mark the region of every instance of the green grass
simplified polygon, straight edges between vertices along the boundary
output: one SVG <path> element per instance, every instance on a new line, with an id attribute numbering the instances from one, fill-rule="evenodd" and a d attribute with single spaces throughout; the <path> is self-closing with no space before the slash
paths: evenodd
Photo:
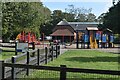
<path id="1" fill-rule="evenodd" d="M 13 52 L 1 52 L 0 56 L 0 60 L 4 60 L 9 58 L 15 55 L 15 53 Z"/>
<path id="2" fill-rule="evenodd" d="M 118 60 L 118 54 L 107 53 L 105 52 L 101 52 L 90 50 L 71 50 L 69 51 L 68 51 L 63 54 L 53 61 L 48 63 L 46 66 L 55 66 L 66 65 L 67 67 L 76 68 L 92 69 L 107 70 L 118 70 L 118 65 L 119 67 Z M 99 80 L 110 80 L 112 78 L 113 78 L 112 80 L 118 80 L 118 76 L 101 75 L 96 74 L 92 74 L 78 73 L 67 73 L 67 78 L 82 78 L 84 78 L 80 80 L 90 80 L 90 79 L 92 80 L 91 78 L 95 78 L 95 80 L 98 80 L 97 78 L 101 78 Z M 59 78 L 59 72 L 54 71 L 50 72 L 46 71 L 36 70 L 34 72 L 30 74 L 31 75 L 26 77 L 28 78 Z M 85 79 L 88 78 L 89 78 L 89 79 Z M 81 79 L 77 79 L 79 80 Z M 104 78 L 106 79 L 103 79 Z"/>
<path id="3" fill-rule="evenodd" d="M 1 52 L 0 55 L 0 60 L 4 60 L 12 57 L 13 56 L 15 56 L 15 52 Z M 22 54 L 20 53 L 18 52 L 18 54 Z"/>
<path id="4" fill-rule="evenodd" d="M 4 60 L 9 58 L 15 55 L 15 52 L 0 52 L 0 60 Z M 1 50 L 6 50 L 15 51 L 15 49 L 13 48 L 1 48 Z"/>
<path id="5" fill-rule="evenodd" d="M 79 68 L 95 69 L 110 70 L 118 70 L 118 54 L 116 54 L 101 52 L 97 51 L 83 50 L 75 51 L 77 50 L 71 50 L 73 51 L 69 51 L 64 54 L 63 54 L 57 59 L 52 62 L 51 61 L 48 65 L 56 66 L 65 65 L 68 67 Z"/>
<path id="6" fill-rule="evenodd" d="M 51 66 L 55 66 L 66 65 L 67 67 L 80 68 L 94 69 L 111 70 L 118 70 L 118 54 L 114 54 L 110 53 L 102 52 L 90 50 L 76 50 L 78 51 L 74 50 L 69 50 L 71 51 L 68 51 L 64 54 L 63 54 L 58 58 L 52 62 L 51 62 L 47 65 Z"/>
<path id="7" fill-rule="evenodd" d="M 2 48 L 2 50 L 8 50 L 15 51 L 15 48 Z"/>

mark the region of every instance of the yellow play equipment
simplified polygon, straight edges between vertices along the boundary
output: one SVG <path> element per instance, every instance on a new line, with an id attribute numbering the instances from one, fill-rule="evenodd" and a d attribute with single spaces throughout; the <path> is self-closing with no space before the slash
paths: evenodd
<path id="1" fill-rule="evenodd" d="M 90 34 L 90 47 L 91 49 L 98 48 L 98 46 L 97 42 L 95 38 L 93 38 L 93 34 Z"/>
<path id="2" fill-rule="evenodd" d="M 15 40 L 17 40 L 21 38 L 21 34 L 22 33 L 18 34 Z"/>

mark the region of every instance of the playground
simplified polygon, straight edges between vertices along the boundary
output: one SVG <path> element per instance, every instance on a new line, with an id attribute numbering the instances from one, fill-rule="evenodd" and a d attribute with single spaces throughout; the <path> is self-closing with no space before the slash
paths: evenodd
<path id="1" fill-rule="evenodd" d="M 29 50 L 41 49 L 45 49 L 45 47 L 49 47 L 54 44 L 55 45 L 60 45 L 60 48 L 63 49 L 69 50 L 70 49 L 78 49 L 85 50 L 83 49 L 87 50 L 85 49 L 92 50 L 96 50 L 106 52 L 115 53 L 119 53 L 120 44 L 119 46 L 119 44 L 115 44 L 114 41 L 114 36 L 111 30 L 107 28 L 108 29 L 101 30 L 96 27 L 86 27 L 84 31 L 78 30 L 76 30 L 74 34 L 75 34 L 74 37 L 69 37 L 69 39 L 65 38 L 65 36 L 62 36 L 62 38 L 59 37 L 59 39 L 63 39 L 58 41 L 57 42 L 58 37 L 57 36 L 54 41 L 54 37 L 53 39 L 49 41 L 44 40 L 44 37 L 43 35 L 42 37 L 43 39 L 40 41 L 33 32 L 27 32 L 23 31 L 17 35 L 15 40 L 13 41 L 15 42 L 5 43 L 1 43 L 2 48 L 1 48 L 3 55 L 2 53 L 3 59 L 4 59 L 14 56 L 14 52 L 15 54 L 16 55 L 20 53 L 18 52 L 22 52 L 23 53 Z M 63 20 L 62 23 L 68 23 Z M 11 52 L 8 54 L 7 56 L 7 52 Z M 72 39 L 73 38 L 75 39 Z M 51 42 L 52 41 L 54 42 Z"/>
<path id="2" fill-rule="evenodd" d="M 2 16 L 1 20 L 2 26 L 0 33 L 1 34 L 0 39 L 0 80 L 4 80 L 9 79 L 14 80 L 19 79 L 23 80 L 24 79 L 37 79 L 44 80 L 42 79 L 53 80 L 72 80 L 70 79 L 77 80 L 120 80 L 120 72 L 119 68 L 120 62 L 119 58 L 120 52 L 120 43 L 119 20 L 119 14 L 117 14 L 120 7 L 120 1 L 115 3 L 116 0 L 113 0 L 113 5 L 108 9 L 106 13 L 101 13 L 103 9 L 102 7 L 98 5 L 99 3 L 92 4 L 93 6 L 93 12 L 91 7 L 90 9 L 87 3 L 85 6 L 89 8 L 89 9 L 82 8 L 82 3 L 78 2 L 80 7 L 77 7 L 69 4 L 67 9 L 63 6 L 67 4 L 59 5 L 65 8 L 65 12 L 57 9 L 52 11 L 47 7 L 49 6 L 44 5 L 42 1 L 38 2 L 23 2 L 25 3 L 19 2 L 20 3 L 12 2 L 2 2 Z M 100 12 L 97 8 L 98 6 L 102 8 Z M 56 8 L 58 8 L 57 2 L 55 2 Z M 94 11 L 95 7 L 98 10 Z M 98 13 L 92 13 L 96 11 Z M 100 4 L 104 5 L 103 3 Z M 98 14 L 96 14 L 99 13 L 99 17 Z"/>
<path id="3" fill-rule="evenodd" d="M 64 45 L 65 45 L 66 48 L 72 45 L 72 44 L 76 44 L 76 47 L 73 48 L 82 49 L 90 49 L 105 48 L 111 48 L 115 47 L 114 44 L 114 36 L 113 31 L 107 28 L 103 29 L 100 29 L 98 26 L 99 23 L 95 22 L 69 22 L 64 19 L 63 20 L 59 22 L 53 30 L 53 33 L 49 35 L 51 35 L 54 41 L 55 40 L 61 41 L 59 42 Z"/>
<path id="4" fill-rule="evenodd" d="M 45 40 L 41 41 L 37 40 L 34 34 L 32 33 L 25 33 L 24 31 L 21 33 L 17 35 L 15 42 L 7 43 L 1 43 L 2 47 L 2 52 L 1 57 L 0 59 L 5 61 L 1 64 L 5 66 L 3 68 L 4 76 L 2 77 L 3 79 L 10 78 L 14 79 L 17 78 L 56 78 L 58 79 L 64 75 L 61 74 L 59 75 L 60 72 L 58 71 L 62 69 L 63 68 L 59 67 L 61 64 L 67 66 L 66 69 L 68 69 L 67 76 L 63 77 L 66 78 L 78 78 L 87 80 L 92 78 L 96 80 L 99 78 L 104 80 L 105 79 L 112 79 L 112 78 L 116 80 L 119 78 L 118 74 L 119 70 L 118 68 L 119 62 L 118 58 L 120 53 L 119 52 L 119 46 L 115 46 L 115 44 L 113 44 L 114 38 L 113 40 L 113 35 L 112 33 L 108 35 L 104 33 L 104 34 L 96 30 L 88 30 L 88 34 L 90 34 L 91 35 L 83 34 L 82 33 L 82 37 L 80 37 L 80 33 L 76 32 L 76 42 L 73 43 L 69 45 L 65 45 L 70 43 L 64 43 L 64 44 L 60 42 L 59 43 L 46 41 Z M 35 66 L 30 68 L 25 69 L 25 67 L 21 67 L 20 69 L 19 65 L 22 66 L 26 66 L 25 63 L 28 66 Z M 37 68 L 38 65 L 41 69 L 39 70 L 33 70 Z M 69 72 L 69 68 L 72 68 L 70 69 L 74 71 L 73 72 Z M 60 71 L 64 74 L 66 74 L 63 69 L 63 73 L 62 71 Z M 110 71 L 109 75 L 107 74 L 108 70 Z M 81 39 L 79 38 L 83 38 L 82 41 L 81 43 L 80 41 Z M 13 64 L 12 68 L 8 68 Z M 57 67 L 57 73 L 56 70 L 54 67 Z M 83 70 L 85 69 L 89 69 L 89 73 L 88 70 Z M 81 69 L 77 71 L 76 70 L 76 69 Z M 48 70 L 53 70 L 52 72 Z M 82 71 L 86 73 L 84 73 L 80 72 Z M 106 37 L 109 36 L 109 38 Z M 102 73 L 102 74 L 100 73 L 101 71 Z M 80 75 L 81 77 L 81 78 L 79 77 Z M 39 66 L 42 65 L 41 67 Z M 93 71 L 95 70 L 96 72 Z M 93 74 L 94 72 L 94 76 Z"/>

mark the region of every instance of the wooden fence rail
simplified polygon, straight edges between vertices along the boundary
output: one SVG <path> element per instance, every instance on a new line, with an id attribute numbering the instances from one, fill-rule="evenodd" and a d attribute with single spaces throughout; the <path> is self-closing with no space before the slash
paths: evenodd
<path id="1" fill-rule="evenodd" d="M 88 74 L 86 73 L 96 74 L 111 75 L 120 76 L 120 71 L 110 70 L 103 70 L 89 69 L 73 68 L 67 68 L 66 65 L 61 65 L 60 67 L 44 66 L 40 66 L 40 63 L 43 62 L 46 64 L 47 64 L 49 60 L 53 61 L 54 57 L 57 58 L 60 53 L 60 46 L 56 45 L 57 46 L 52 46 L 49 48 L 46 47 L 44 53 L 45 54 L 40 54 L 43 53 L 41 49 L 37 49 L 26 52 L 26 53 L 14 56 L 11 59 L 11 63 L 5 63 L 4 61 L 0 61 L 0 79 L 11 78 L 12 80 L 16 79 L 16 74 L 19 74 L 19 72 L 20 71 L 16 68 L 20 68 L 18 69 L 22 68 L 22 70 L 19 70 L 21 71 L 25 71 L 27 76 L 30 74 L 30 69 L 45 70 L 53 71 L 57 71 L 61 73 L 59 73 L 60 79 L 61 80 L 66 80 L 67 76 L 67 72 L 78 73 L 84 73 Z M 22 64 L 21 64 L 16 61 L 20 59 L 19 58 L 23 57 L 26 56 L 26 62 Z M 35 60 L 32 58 L 36 58 L 34 59 L 37 61 L 32 64 L 29 63 L 33 60 Z M 35 53 L 35 56 L 33 57 L 29 56 L 33 53 Z M 7 74 L 10 73 L 10 75 L 11 76 L 7 77 L 4 75 Z M 44 59 L 40 58 L 43 57 L 44 57 Z M 9 68 L 7 71 L 6 68 Z"/>
<path id="2" fill-rule="evenodd" d="M 106 70 L 102 70 L 88 69 L 73 68 L 67 68 L 66 65 L 62 65 L 59 67 L 45 66 L 33 65 L 21 64 L 17 64 L 5 63 L 2 61 L 0 62 L 2 66 L 2 73 L 1 71 L 2 75 L 2 79 L 4 79 L 4 75 L 3 77 L 4 73 L 5 67 L 10 67 L 14 68 L 12 67 L 17 68 L 25 68 L 32 69 L 43 70 L 58 71 L 60 72 L 60 80 L 66 80 L 66 76 L 67 72 L 83 73 L 89 73 L 100 74 L 115 75 L 120 76 L 119 72 L 120 74 L 120 71 Z M 14 76 L 14 74 L 11 75 Z"/>
<path id="3" fill-rule="evenodd" d="M 11 62 L 9 61 L 5 61 L 13 64 L 19 64 L 17 63 L 21 64 L 34 65 L 39 65 L 39 64 L 44 62 L 46 64 L 49 62 L 47 61 L 52 61 L 56 55 L 58 56 L 59 55 L 55 53 L 58 52 L 56 53 L 61 53 L 59 52 L 61 50 L 56 49 L 54 50 L 53 48 L 55 47 L 51 46 L 50 48 L 45 47 L 45 51 L 44 51 L 41 49 L 39 49 L 31 50 L 25 53 L 14 56 L 11 58 Z M 6 78 L 11 76 L 12 79 L 14 79 L 16 75 L 17 74 L 21 71 L 25 71 L 26 69 L 26 75 L 29 75 L 29 68 L 24 68 L 21 70 L 22 69 L 17 69 L 17 70 L 16 72 L 14 67 L 13 66 L 11 70 L 11 68 L 7 68 L 4 72 L 5 74 L 9 74 L 8 73 L 11 75 L 5 75 L 7 76 L 4 75 L 5 78 L 6 76 Z M 34 56 L 31 57 L 31 56 L 34 52 Z M 59 50 L 57 51 L 55 50 Z M 11 74 L 9 73 L 11 72 Z M 31 63 L 32 62 L 34 63 Z"/>
<path id="4" fill-rule="evenodd" d="M 14 42 L 10 43 L 12 42 L 9 42 L 5 43 L 0 43 L 1 48 L 2 47 L 1 51 L 2 49 L 2 52 L 15 52 L 15 55 L 17 55 L 17 42 Z M 34 50 L 35 48 L 34 41 L 33 43 L 29 43 L 29 47 L 28 45 L 29 49 L 30 49 Z M 31 46 L 30 47 L 30 45 L 31 45 Z"/>

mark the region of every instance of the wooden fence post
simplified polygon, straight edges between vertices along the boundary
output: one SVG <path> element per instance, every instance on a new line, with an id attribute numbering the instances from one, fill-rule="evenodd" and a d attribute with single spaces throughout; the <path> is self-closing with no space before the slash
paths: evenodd
<path id="1" fill-rule="evenodd" d="M 56 59 L 58 56 L 58 48 L 56 44 Z"/>
<path id="2" fill-rule="evenodd" d="M 60 44 L 58 47 L 58 55 L 60 55 Z"/>
<path id="3" fill-rule="evenodd" d="M 17 55 L 17 42 L 15 42 L 15 55 Z"/>
<path id="4" fill-rule="evenodd" d="M 0 80 L 4 80 L 4 76 L 5 74 L 4 75 L 5 69 L 3 65 L 4 61 L 2 60 L 0 60 Z"/>
<path id="5" fill-rule="evenodd" d="M 40 56 L 39 50 L 41 49 L 38 49 L 37 52 L 37 63 L 39 66 Z"/>
<path id="6" fill-rule="evenodd" d="M 32 42 L 32 50 L 36 49 L 35 48 L 35 42 Z M 34 57 L 35 56 L 35 52 L 33 52 L 31 56 Z"/>
<path id="7" fill-rule="evenodd" d="M 32 42 L 32 47 L 33 51 L 35 48 L 35 44 L 36 43 Z"/>
<path id="8" fill-rule="evenodd" d="M 45 47 L 45 64 L 47 64 L 47 61 L 48 49 L 49 48 Z"/>
<path id="9" fill-rule="evenodd" d="M 60 80 L 66 80 L 66 69 L 65 71 L 66 65 L 60 65 Z"/>
<path id="10" fill-rule="evenodd" d="M 29 64 L 29 59 L 30 57 L 29 52 L 27 52 L 27 64 Z M 29 74 L 29 69 L 27 68 L 26 73 L 27 77 Z"/>
<path id="11" fill-rule="evenodd" d="M 53 51 L 54 49 L 52 44 L 51 49 L 51 61 L 53 61 L 54 55 L 53 56 Z"/>
<path id="12" fill-rule="evenodd" d="M 11 72 L 11 76 L 12 80 L 16 79 L 15 78 L 15 73 L 16 75 L 15 70 L 14 66 L 13 65 Z M 15 59 L 16 56 L 14 56 L 10 59 L 12 59 L 12 64 L 15 64 L 16 60 Z"/>

